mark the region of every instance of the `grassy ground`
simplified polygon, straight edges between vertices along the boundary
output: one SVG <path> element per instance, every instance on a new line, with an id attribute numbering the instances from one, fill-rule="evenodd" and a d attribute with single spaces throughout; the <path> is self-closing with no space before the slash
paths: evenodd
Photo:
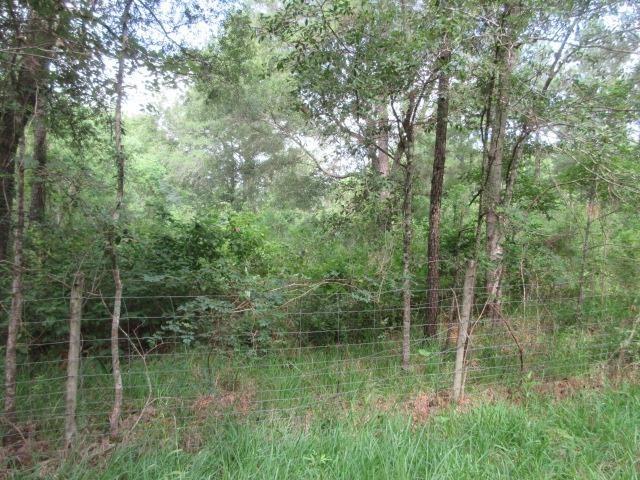
<path id="1" fill-rule="evenodd" d="M 49 472 L 50 478 L 73 479 L 350 479 L 516 478 L 521 479 L 563 478 L 568 479 L 634 479 L 640 477 L 640 387 L 624 383 L 616 388 L 581 389 L 562 399 L 552 392 L 519 395 L 518 400 L 500 400 L 469 405 L 461 411 L 447 406 L 425 416 L 413 406 L 394 405 L 387 409 L 360 408 L 356 405 L 337 413 L 324 409 L 321 414 L 303 418 L 250 420 L 209 418 L 195 427 L 178 430 L 160 427 L 162 421 L 147 425 L 142 432 L 118 448 L 110 455 L 89 461 L 74 457 L 55 472 Z M 15 479 L 47 475 L 45 466 L 28 473 L 15 474 Z"/>
<path id="2" fill-rule="evenodd" d="M 605 327 L 547 329 L 529 324 L 518 329 L 525 356 L 522 370 L 518 350 L 509 336 L 489 330 L 475 332 L 476 344 L 470 354 L 467 403 L 457 408 L 448 403 L 453 367 L 453 352 L 442 352 L 441 346 L 414 344 L 411 372 L 403 372 L 399 367 L 400 342 L 394 334 L 361 344 L 280 346 L 265 354 L 214 352 L 206 348 L 185 348 L 124 362 L 125 399 L 121 441 L 114 447 L 104 441 L 112 394 L 111 377 L 97 358 L 84 358 L 78 410 L 79 442 L 65 462 L 57 452 L 63 427 L 64 370 L 55 364 L 37 362 L 20 370 L 20 423 L 28 440 L 21 459 L 6 457 L 3 464 L 10 478 L 108 479 L 299 478 L 308 479 L 445 478 L 637 478 L 640 441 L 640 388 L 633 374 L 613 383 L 609 373 L 625 333 Z"/>

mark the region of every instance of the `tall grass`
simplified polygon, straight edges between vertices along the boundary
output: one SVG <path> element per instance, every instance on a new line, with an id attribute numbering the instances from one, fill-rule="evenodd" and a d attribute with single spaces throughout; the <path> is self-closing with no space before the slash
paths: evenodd
<path id="1" fill-rule="evenodd" d="M 56 471 L 48 473 L 49 478 L 76 480 L 103 479 L 155 480 L 162 479 L 426 479 L 536 479 L 555 478 L 578 479 L 634 479 L 639 477 L 640 429 L 640 390 L 639 386 L 625 385 L 616 389 L 584 390 L 569 399 L 559 401 L 551 396 L 535 395 L 523 403 L 500 401 L 467 408 L 462 412 L 447 406 L 422 422 L 415 422 L 409 411 L 399 408 L 383 411 L 353 407 L 341 414 L 325 410 L 309 418 L 255 422 L 238 419 L 210 419 L 196 427 L 177 430 L 163 427 L 159 422 L 147 424 L 139 436 L 117 448 L 112 455 L 90 461 L 73 457 Z M 35 478 L 44 472 L 36 470 L 29 472 L 16 473 L 13 478 Z"/>

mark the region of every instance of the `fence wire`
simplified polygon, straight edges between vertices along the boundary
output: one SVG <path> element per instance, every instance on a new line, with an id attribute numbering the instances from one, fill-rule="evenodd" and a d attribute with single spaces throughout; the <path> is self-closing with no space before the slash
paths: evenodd
<path id="1" fill-rule="evenodd" d="M 295 293 L 272 304 L 253 298 L 225 297 L 203 295 L 184 296 L 124 297 L 121 324 L 120 349 L 124 394 L 122 421 L 123 437 L 158 425 L 179 430 L 209 422 L 290 420 L 329 411 L 334 413 L 385 402 L 399 409 L 418 394 L 447 398 L 452 384 L 458 330 L 459 290 L 442 288 L 439 305 L 440 315 L 438 332 L 433 338 L 424 338 L 426 303 L 416 301 L 411 310 L 410 369 L 402 369 L 402 311 L 400 291 L 387 291 L 376 297 L 350 292 L 335 294 Z M 524 382 L 542 382 L 600 372 L 629 349 L 629 333 L 635 331 L 634 299 L 614 294 L 585 296 L 580 300 L 568 290 L 558 288 L 554 298 L 505 299 L 502 303 L 503 317 L 497 321 L 484 316 L 486 301 L 483 288 L 477 290 L 465 360 L 466 390 L 494 387 L 521 387 Z M 67 334 L 65 317 L 38 313 L 45 303 L 48 311 L 65 312 L 67 296 L 30 301 L 25 304 L 19 346 L 17 389 L 18 429 L 23 437 L 60 446 L 64 429 Z M 83 338 L 76 416 L 80 438 L 88 442 L 105 438 L 114 394 L 107 332 L 110 325 L 109 298 L 84 297 Z M 145 315 L 141 303 L 156 305 L 154 313 Z M 415 300 L 424 299 L 426 291 L 411 292 Z"/>

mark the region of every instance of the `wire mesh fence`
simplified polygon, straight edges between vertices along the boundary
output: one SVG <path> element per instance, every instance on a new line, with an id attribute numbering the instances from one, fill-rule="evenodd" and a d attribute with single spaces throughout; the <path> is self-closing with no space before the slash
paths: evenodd
<path id="1" fill-rule="evenodd" d="M 425 338 L 425 291 L 414 291 L 411 312 L 410 369 L 402 369 L 402 292 L 319 292 L 311 288 L 286 294 L 208 295 L 124 297 L 119 341 L 124 391 L 122 431 L 125 436 L 153 424 L 177 430 L 208 422 L 289 420 L 328 412 L 335 413 L 382 404 L 395 408 L 419 394 L 446 400 L 452 387 L 460 302 L 457 289 L 440 290 L 438 331 L 435 337 Z M 581 306 L 572 291 L 558 286 L 551 296 L 505 296 L 499 322 L 485 316 L 486 296 L 483 289 L 477 288 L 463 370 L 468 389 L 488 387 L 515 388 L 528 382 L 579 376 L 603 369 L 632 347 L 628 342 L 635 332 L 636 313 L 633 297 L 613 294 L 585 296 Z M 16 394 L 18 424 L 14 426 L 22 437 L 61 446 L 66 413 L 65 384 L 67 380 L 68 318 L 50 313 L 64 312 L 70 299 L 63 297 L 26 301 L 18 348 Z M 111 322 L 110 297 L 84 296 L 76 413 L 79 441 L 90 442 L 106 438 L 114 392 L 108 334 Z"/>

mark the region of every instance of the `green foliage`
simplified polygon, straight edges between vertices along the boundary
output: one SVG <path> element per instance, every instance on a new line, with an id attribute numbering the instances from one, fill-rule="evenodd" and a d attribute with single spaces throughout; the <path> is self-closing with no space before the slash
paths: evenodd
<path id="1" fill-rule="evenodd" d="M 297 0 L 261 5 L 262 16 L 243 8 L 228 13 L 202 49 L 183 49 L 168 41 L 154 14 L 170 14 L 157 2 L 137 5 L 130 46 L 132 63 L 159 73 L 189 73 L 181 99 L 138 116 L 124 115 L 125 198 L 117 228 L 113 220 L 115 173 L 111 115 L 107 110 L 113 82 L 102 66 L 118 49 L 109 30 L 117 26 L 119 3 L 60 13 L 61 45 L 49 70 L 47 194 L 46 221 L 28 225 L 25 241 L 24 288 L 26 300 L 20 338 L 20 359 L 52 359 L 66 348 L 69 282 L 76 270 L 87 274 L 83 330 L 85 354 L 107 356 L 114 288 L 105 234 L 114 229 L 124 291 L 121 349 L 129 356 L 133 344 L 145 351 L 220 351 L 250 362 L 266 358 L 271 349 L 337 346 L 393 339 L 401 323 L 402 247 L 402 130 L 409 123 L 415 134 L 411 280 L 415 323 L 421 323 L 425 289 L 430 183 L 435 138 L 434 118 L 442 67 L 450 78 L 447 153 L 440 230 L 439 274 L 444 299 L 460 291 L 467 257 L 480 260 L 473 317 L 482 315 L 487 267 L 484 193 L 486 186 L 488 140 L 485 125 L 496 103 L 496 52 L 510 26 L 515 37 L 504 143 L 502 183 L 515 179 L 513 197 L 498 210 L 503 244 L 503 314 L 515 317 L 551 315 L 543 330 L 566 352 L 565 365 L 585 357 L 572 342 L 577 338 L 594 347 L 579 320 L 574 300 L 581 290 L 586 296 L 581 313 L 594 322 L 615 319 L 608 355 L 624 340 L 640 276 L 638 128 L 638 39 L 630 32 L 638 14 L 625 4 L 602 2 L 555 4 L 524 2 L 521 13 L 509 18 L 501 5 L 475 2 L 414 2 L 335 0 L 317 3 Z M 23 54 L 14 53 L 19 31 L 13 29 L 0 44 L 2 112 L 17 109 L 9 83 Z M 521 431 L 522 413 L 505 408 L 477 414 L 478 426 L 504 421 L 509 448 L 538 448 Z M 321 476 L 338 463 L 338 453 L 311 444 L 300 462 Z M 382 135 L 388 135 L 389 173 L 372 167 Z M 436 373 L 431 361 L 440 346 L 433 344 L 417 350 L 426 373 Z M 27 141 L 27 199 L 36 178 L 32 141 Z M 20 16 L 32 11 L 53 16 L 51 2 L 21 3 Z M 10 262 L 2 264 L 3 311 L 9 311 Z M 65 37 L 78 36 L 78 47 L 97 46 L 92 55 L 75 55 Z M 478 358 L 502 372 L 502 366 L 491 352 Z M 455 318 L 454 306 L 443 301 L 440 318 Z M 171 4 L 171 13 L 191 15 L 188 5 Z M 632 339 L 624 354 L 637 360 L 637 341 Z M 12 23 L 9 14 L 0 16 L 2 26 Z M 486 431 L 473 434 L 489 444 Z M 83 14 L 102 21 L 85 23 Z M 443 53 L 452 56 L 443 67 Z"/>

